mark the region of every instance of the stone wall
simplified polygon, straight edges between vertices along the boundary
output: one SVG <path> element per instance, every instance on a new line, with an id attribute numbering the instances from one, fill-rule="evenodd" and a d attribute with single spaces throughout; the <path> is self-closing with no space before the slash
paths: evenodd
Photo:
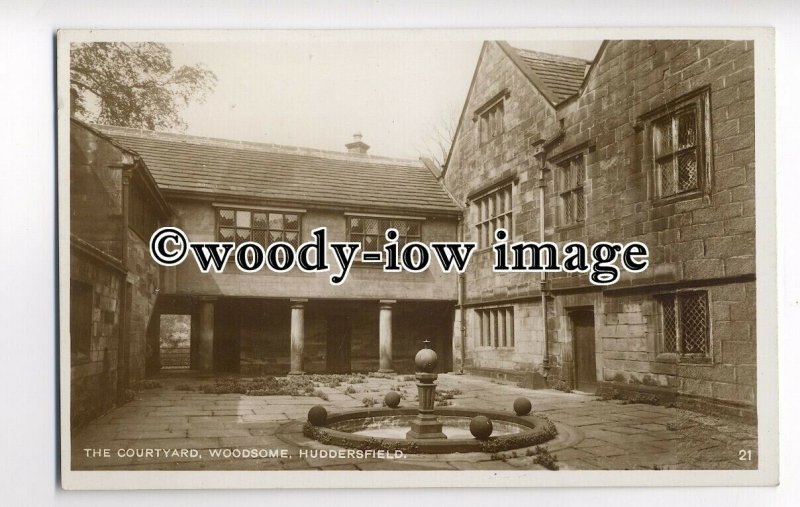
<path id="1" fill-rule="evenodd" d="M 120 330 L 120 294 L 123 277 L 122 272 L 88 254 L 84 250 L 73 246 L 70 251 L 70 279 L 89 285 L 92 291 L 91 335 L 89 342 L 89 352 L 87 356 L 71 355 L 71 408 L 70 423 L 73 431 L 112 408 L 116 401 L 117 373 L 117 348 Z"/>
<path id="2" fill-rule="evenodd" d="M 557 125 L 556 112 L 507 56 L 497 43 L 489 42 L 484 45 L 476 71 L 474 83 L 463 114 L 458 135 L 453 145 L 451 158 L 444 178 L 444 184 L 460 205 L 466 205 L 471 194 L 492 183 L 510 177 L 515 179 L 512 198 L 513 231 L 509 241 L 538 240 L 539 234 L 538 189 L 536 163 L 529 143 L 546 132 L 552 132 Z M 488 302 L 539 293 L 534 283 L 539 275 L 507 273 L 500 276 L 492 272 L 493 254 L 490 249 L 482 249 L 474 253 L 467 274 L 466 302 Z M 504 103 L 504 134 L 485 143 L 480 142 L 479 121 L 473 121 L 474 112 L 503 90 L 508 90 L 509 94 Z M 464 217 L 464 241 L 478 241 L 476 224 L 478 219 L 476 206 L 470 206 Z"/>
<path id="3" fill-rule="evenodd" d="M 93 245 L 100 250 L 118 259 L 122 259 L 122 234 L 123 230 L 122 213 L 122 167 L 123 155 L 119 149 L 89 130 L 73 123 L 70 132 L 70 233 Z"/>
<path id="4" fill-rule="evenodd" d="M 131 285 L 130 294 L 132 298 L 129 304 L 130 311 L 128 329 L 129 363 L 129 383 L 133 385 L 144 378 L 147 358 L 159 354 L 153 343 L 148 344 L 147 339 L 148 326 L 150 325 L 157 297 L 156 289 L 160 287 L 160 268 L 151 258 L 147 242 L 129 229 L 128 234 L 128 267 L 129 271 L 128 280 Z M 160 317 L 155 315 L 156 320 Z"/>
<path id="5" fill-rule="evenodd" d="M 496 180 L 513 180 L 513 240 L 539 241 L 539 215 L 544 214 L 545 240 L 563 242 L 642 241 L 650 248 L 650 267 L 639 275 L 623 272 L 620 282 L 607 292 L 591 285 L 586 275 L 549 274 L 548 335 L 548 369 L 543 369 L 542 317 L 538 307 L 538 274 L 499 274 L 491 271 L 492 252 L 477 252 L 466 277 L 465 369 L 544 372 L 550 383 L 574 384 L 575 370 L 569 312 L 577 308 L 592 308 L 595 318 L 597 381 L 665 388 L 686 396 L 754 406 L 755 400 L 755 195 L 753 47 L 750 41 L 608 41 L 591 69 L 580 95 L 554 107 L 548 104 L 496 42 L 485 43 L 444 180 L 459 202 L 468 204 L 468 195 Z M 702 191 L 688 198 L 656 199 L 646 115 L 691 93 L 708 95 L 710 177 Z M 656 294 L 689 288 L 708 291 L 711 352 L 704 362 L 659 356 L 660 310 Z M 496 303 L 515 304 L 516 336 L 532 340 L 532 349 L 510 351 L 480 347 L 472 309 Z M 562 223 L 559 216 L 558 162 L 581 151 L 586 156 L 586 220 L 576 225 Z M 473 115 L 487 100 L 506 88 L 505 134 L 481 145 Z M 546 139 L 545 209 L 540 211 L 536 183 L 540 175 L 531 145 Z M 475 205 L 465 215 L 466 240 L 475 236 Z M 455 319 L 454 357 L 461 355 L 461 323 Z"/>
<path id="6" fill-rule="evenodd" d="M 583 95 L 559 108 L 559 119 L 564 123 L 564 135 L 559 145 L 551 149 L 550 159 L 588 142 L 585 191 L 587 208 L 585 225 L 575 228 L 553 223 L 552 235 L 553 241 L 642 241 L 649 247 L 651 268 L 637 275 L 625 274 L 618 286 L 755 275 L 755 242 L 754 81 L 752 41 L 687 41 L 610 41 L 589 76 Z M 707 88 L 710 99 L 711 177 L 704 190 L 692 198 L 660 201 L 653 196 L 653 171 L 647 130 L 642 128 L 641 117 L 666 104 Z M 555 211 L 559 194 L 554 186 L 555 168 L 551 167 L 547 198 Z M 576 277 L 573 283 L 588 285 L 584 277 Z"/>
<path id="7" fill-rule="evenodd" d="M 144 378 L 147 355 L 157 355 L 157 344 L 148 351 L 147 336 L 160 283 L 160 270 L 150 257 L 147 242 L 131 230 L 125 230 L 123 211 L 123 167 L 136 171 L 147 169 L 133 165 L 133 157 L 80 123 L 73 122 L 70 130 L 71 146 L 70 185 L 70 233 L 79 247 L 70 250 L 70 279 L 92 285 L 94 290 L 93 301 L 91 352 L 89 358 L 80 358 L 72 363 L 72 412 L 73 428 L 111 408 L 118 399 L 118 395 Z"/>

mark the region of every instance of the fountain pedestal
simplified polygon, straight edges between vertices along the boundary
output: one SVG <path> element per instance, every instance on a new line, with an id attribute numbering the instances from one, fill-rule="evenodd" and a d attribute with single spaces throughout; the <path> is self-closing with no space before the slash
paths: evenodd
<path id="1" fill-rule="evenodd" d="M 419 404 L 418 415 L 416 419 L 412 420 L 410 424 L 411 428 L 406 434 L 406 438 L 411 439 L 445 439 L 447 438 L 442 431 L 442 425 L 439 421 L 433 410 L 435 399 L 435 381 L 439 375 L 432 373 L 417 373 L 415 376 L 418 382 Z"/>

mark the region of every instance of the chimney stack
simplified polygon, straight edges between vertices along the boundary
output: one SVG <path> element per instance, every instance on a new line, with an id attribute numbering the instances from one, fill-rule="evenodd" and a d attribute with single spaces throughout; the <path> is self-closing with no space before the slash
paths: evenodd
<path id="1" fill-rule="evenodd" d="M 345 145 L 349 153 L 354 154 L 366 154 L 370 146 L 362 141 L 362 135 L 359 131 L 353 135 L 353 142 L 349 143 Z"/>

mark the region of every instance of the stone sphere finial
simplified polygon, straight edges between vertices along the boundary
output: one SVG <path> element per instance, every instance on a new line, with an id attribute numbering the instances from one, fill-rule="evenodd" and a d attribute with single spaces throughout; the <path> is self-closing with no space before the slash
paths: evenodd
<path id="1" fill-rule="evenodd" d="M 423 349 L 419 350 L 415 357 L 416 372 L 432 373 L 436 368 L 438 361 L 438 355 L 432 350 L 428 346 L 431 342 L 427 339 L 423 341 L 424 347 Z"/>

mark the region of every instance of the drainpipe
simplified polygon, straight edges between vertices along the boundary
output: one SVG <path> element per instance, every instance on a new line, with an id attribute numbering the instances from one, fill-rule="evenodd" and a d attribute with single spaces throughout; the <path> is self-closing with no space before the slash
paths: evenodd
<path id="1" fill-rule="evenodd" d="M 538 163 L 539 174 L 538 178 L 539 198 L 539 242 L 544 244 L 545 238 L 546 183 L 545 172 L 547 170 L 546 161 L 546 153 L 543 145 L 539 144 L 535 149 L 534 155 Z M 544 375 L 546 379 L 551 367 L 549 359 L 550 354 L 547 312 L 548 307 L 547 298 L 547 273 L 543 271 L 540 274 L 540 300 L 541 314 L 544 337 L 544 352 L 543 363 Z"/>
<path id="2" fill-rule="evenodd" d="M 461 203 L 446 186 L 444 179 L 444 169 L 438 166 L 430 159 L 426 157 L 420 157 L 421 162 L 429 169 L 436 178 L 441 187 L 461 212 L 458 219 L 457 233 L 458 243 L 464 242 L 466 224 L 465 215 L 469 206 Z M 459 322 L 461 339 L 459 375 L 464 373 L 464 363 L 466 355 L 466 319 L 464 309 L 464 304 L 466 300 L 466 277 L 465 272 L 457 275 L 456 281 L 457 289 L 457 306 L 459 310 Z"/>
<path id="3" fill-rule="evenodd" d="M 466 319 L 464 306 L 465 298 L 465 292 L 466 286 L 465 273 L 459 273 L 457 278 L 458 292 L 458 300 L 460 327 L 460 340 L 461 344 L 460 349 L 460 361 L 459 374 L 464 374 L 464 364 L 466 355 L 465 351 L 466 343 Z M 463 243 L 465 235 L 464 228 L 466 224 L 462 216 L 459 220 L 458 235 L 458 239 L 459 243 Z"/>
<path id="4" fill-rule="evenodd" d="M 130 189 L 133 172 L 134 160 L 125 154 L 121 166 L 121 177 L 122 189 L 121 244 L 121 259 L 125 274 L 120 287 L 120 317 L 118 343 L 118 360 L 120 349 L 124 359 L 129 353 L 130 346 L 125 337 L 129 334 L 128 323 L 129 317 L 128 313 L 127 288 L 129 269 L 128 263 L 129 259 L 128 248 L 128 233 L 130 209 Z M 130 376 L 130 361 L 125 361 L 125 366 L 117 364 L 117 396 L 119 393 L 121 381 L 125 382 L 123 388 L 128 388 Z M 126 378 L 120 379 L 119 374 L 123 366 Z M 121 350 L 125 344 L 129 350 Z"/>

